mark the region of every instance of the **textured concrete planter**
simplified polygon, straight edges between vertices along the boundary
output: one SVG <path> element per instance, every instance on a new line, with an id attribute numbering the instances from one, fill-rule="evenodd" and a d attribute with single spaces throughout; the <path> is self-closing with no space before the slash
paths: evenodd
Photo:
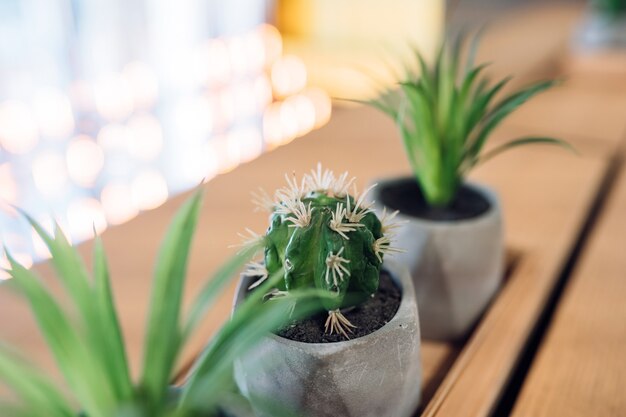
<path id="1" fill-rule="evenodd" d="M 400 212 L 395 219 L 406 222 L 400 229 L 395 242 L 396 246 L 405 249 L 405 253 L 395 255 L 394 260 L 404 266 L 412 275 L 418 303 L 422 336 L 427 339 L 454 340 L 466 335 L 488 304 L 498 288 L 503 275 L 504 261 L 504 242 L 501 210 L 498 198 L 490 188 L 476 184 L 466 184 L 488 200 L 491 208 L 477 217 L 456 221 L 433 221 L 405 215 Z M 380 180 L 371 199 L 376 200 L 376 210 L 380 212 L 384 206 L 381 195 L 385 188 L 396 186 L 407 178 Z M 395 211 L 387 206 L 387 211 Z"/>
<path id="2" fill-rule="evenodd" d="M 366 336 L 343 342 L 331 343 L 306 343 L 293 341 L 271 334 L 252 352 L 235 363 L 235 378 L 240 390 L 255 404 L 254 397 L 270 399 L 299 415 L 310 417 L 403 417 L 412 415 L 418 403 L 421 387 L 420 338 L 417 308 L 412 283 L 409 275 L 396 266 L 384 264 L 393 279 L 401 288 L 403 295 L 398 311 L 391 321 L 378 330 Z M 242 279 L 235 296 L 235 308 L 245 295 L 249 281 Z"/>

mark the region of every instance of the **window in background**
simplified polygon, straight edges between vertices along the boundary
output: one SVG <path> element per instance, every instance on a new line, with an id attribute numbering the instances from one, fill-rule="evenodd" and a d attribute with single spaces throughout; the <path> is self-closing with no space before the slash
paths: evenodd
<path id="1" fill-rule="evenodd" d="M 155 0 L 3 0 L 0 4 L 0 240 L 24 265 L 47 256 L 44 246 L 10 205 L 21 207 L 51 229 L 55 219 L 75 243 L 84 240 L 112 225 L 123 223 L 140 212 L 160 206 L 171 195 L 195 185 L 324 124 L 330 116 L 330 100 L 322 90 L 307 87 L 307 69 L 297 56 L 283 55 L 281 35 L 266 22 L 266 0 L 182 0 L 174 2 Z M 6 260 L 0 256 L 0 266 L 6 266 Z"/>

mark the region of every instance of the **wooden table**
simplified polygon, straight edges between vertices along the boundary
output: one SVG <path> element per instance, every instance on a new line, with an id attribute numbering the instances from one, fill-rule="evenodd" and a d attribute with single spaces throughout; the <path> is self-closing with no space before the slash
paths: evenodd
<path id="1" fill-rule="evenodd" d="M 515 261 L 504 287 L 467 343 L 457 345 L 424 341 L 422 349 L 424 369 L 424 416 L 488 416 L 510 389 L 511 376 L 579 240 L 597 199 L 607 192 L 606 182 L 614 173 L 626 125 L 626 89 L 601 88 L 574 74 L 571 87 L 567 85 L 529 104 L 495 133 L 493 144 L 527 133 L 548 133 L 569 140 L 581 151 L 578 157 L 559 149 L 539 146 L 516 150 L 477 169 L 470 178 L 498 189 L 504 206 L 507 246 Z M 233 250 L 227 247 L 238 240 L 236 233 L 247 227 L 261 232 L 266 226 L 266 215 L 253 213 L 248 194 L 259 186 L 272 190 L 283 184 L 283 172 L 304 173 L 320 161 L 335 171 L 348 170 L 359 179 L 360 187 L 372 179 L 410 172 L 392 122 L 370 108 L 345 109 L 337 108 L 329 125 L 206 183 L 206 198 L 192 254 L 185 303 L 189 302 L 202 283 Z M 554 363 L 564 348 L 591 337 L 611 343 L 600 367 L 619 360 L 617 345 L 625 340 L 613 334 L 623 330 L 624 310 L 609 307 L 625 297 L 624 281 L 619 279 L 620 259 L 617 247 L 621 241 L 619 208 L 624 206 L 625 191 L 610 200 L 613 208 L 595 230 L 581 267 L 572 278 L 577 286 L 566 293 L 555 320 L 526 379 L 515 412 L 520 415 L 567 415 L 569 396 L 576 396 L 591 381 L 617 385 L 597 388 L 589 401 L 606 401 L 607 406 L 626 415 L 626 404 L 608 398 L 626 377 L 625 356 L 608 377 L 583 366 L 569 370 L 569 361 L 578 358 L 586 362 L 597 352 L 582 348 Z M 187 195 L 183 194 L 125 224 L 105 231 L 103 237 L 111 262 L 114 289 L 134 372 L 140 362 L 152 267 L 159 242 L 170 219 Z M 495 72 L 505 73 L 525 61 L 519 82 L 563 73 L 562 51 L 578 12 L 575 8 L 527 10 L 525 19 L 516 14 L 508 24 L 488 35 L 486 56 L 496 51 L 503 64 Z M 53 363 L 24 304 L 9 293 L 0 289 L 0 339 L 16 345 L 42 368 L 54 370 Z M 228 315 L 233 287 L 223 295 L 188 347 L 183 359 L 191 360 Z M 570 320 L 573 315 L 584 311 L 590 299 L 595 309 L 588 322 Z M 49 264 L 36 266 L 45 281 L 58 292 Z M 571 377 L 587 371 L 591 379 L 576 386 Z M 603 279 L 604 287 L 594 287 L 596 274 L 613 271 Z M 539 61 L 532 52 L 539 38 L 543 42 Z M 80 252 L 89 259 L 92 243 L 81 244 Z M 542 393 L 546 383 L 556 387 L 547 396 Z M 599 326 L 614 313 L 616 318 L 608 325 Z M 626 180 L 622 179 L 615 188 L 626 189 Z M 505 39 L 517 48 L 507 52 Z M 602 269 L 607 261 L 615 262 L 610 270 Z M 536 23 L 531 32 L 526 24 L 529 20 Z M 563 372 L 550 380 L 555 369 Z"/>

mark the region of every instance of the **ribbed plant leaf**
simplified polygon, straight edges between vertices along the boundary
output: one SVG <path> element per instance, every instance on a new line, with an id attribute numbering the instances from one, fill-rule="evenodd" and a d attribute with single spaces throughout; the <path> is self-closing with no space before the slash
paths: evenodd
<path id="1" fill-rule="evenodd" d="M 107 366 L 110 371 L 111 382 L 116 392 L 119 402 L 126 402 L 130 400 L 133 394 L 133 388 L 128 365 L 123 337 L 113 299 L 106 256 L 100 237 L 95 238 L 93 261 L 94 267 L 94 300 L 99 322 L 98 328 L 103 340 L 103 351 Z"/>
<path id="2" fill-rule="evenodd" d="M 181 347 L 182 333 L 180 326 L 180 312 L 190 246 L 199 214 L 201 201 L 201 194 L 198 190 L 191 199 L 185 202 L 176 215 L 168 230 L 159 252 L 153 283 L 145 342 L 143 366 L 141 378 L 141 386 L 145 393 L 151 410 L 157 410 L 161 408 L 165 398 L 165 392 L 173 374 L 173 370 Z"/>
<path id="3" fill-rule="evenodd" d="M 479 156 L 476 163 L 483 163 L 506 151 L 516 147 L 531 144 L 543 144 L 560 146 L 574 153 L 578 152 L 569 143 L 559 139 L 547 137 L 523 137 L 508 142 L 486 152 Z"/>
<path id="4" fill-rule="evenodd" d="M 0 346 L 0 380 L 10 388 L 20 402 L 21 406 L 7 404 L 5 410 L 0 404 L 0 415 L 11 416 L 26 415 L 30 417 L 38 416 L 57 417 L 75 417 L 75 413 L 69 405 L 66 399 L 57 389 L 54 383 L 41 373 L 25 363 L 18 355 L 4 347 Z"/>
<path id="5" fill-rule="evenodd" d="M 8 284 L 15 288 L 29 303 L 32 311 L 52 353 L 68 384 L 90 417 L 105 417 L 114 409 L 115 399 L 109 385 L 101 383 L 105 365 L 94 359 L 87 338 L 78 329 L 51 295 L 43 286 L 38 277 L 15 261 L 8 251 L 7 258 L 10 262 L 12 279 Z"/>

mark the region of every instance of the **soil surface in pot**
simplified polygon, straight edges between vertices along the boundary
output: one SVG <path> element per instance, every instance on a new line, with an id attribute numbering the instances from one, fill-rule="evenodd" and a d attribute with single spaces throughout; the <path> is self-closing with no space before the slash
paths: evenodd
<path id="1" fill-rule="evenodd" d="M 351 339 L 361 337 L 371 333 L 382 327 L 392 319 L 400 306 L 401 298 L 401 291 L 395 284 L 388 273 L 383 270 L 380 275 L 379 289 L 375 295 L 359 306 L 342 310 L 345 317 L 356 327 L 349 335 Z M 345 341 L 344 335 L 339 334 L 325 335 L 324 325 L 328 314 L 324 312 L 302 321 L 297 322 L 277 333 L 280 336 L 296 341 L 310 343 L 328 343 Z"/>
<path id="2" fill-rule="evenodd" d="M 381 203 L 394 210 L 399 210 L 402 214 L 427 220 L 438 221 L 454 221 L 470 219 L 477 217 L 487 212 L 491 206 L 490 202 L 477 190 L 467 185 L 462 185 L 459 189 L 455 198 L 449 207 L 440 208 L 436 207 L 430 207 L 426 202 L 418 184 L 413 178 L 407 178 L 381 187 L 379 191 L 380 195 Z"/>

